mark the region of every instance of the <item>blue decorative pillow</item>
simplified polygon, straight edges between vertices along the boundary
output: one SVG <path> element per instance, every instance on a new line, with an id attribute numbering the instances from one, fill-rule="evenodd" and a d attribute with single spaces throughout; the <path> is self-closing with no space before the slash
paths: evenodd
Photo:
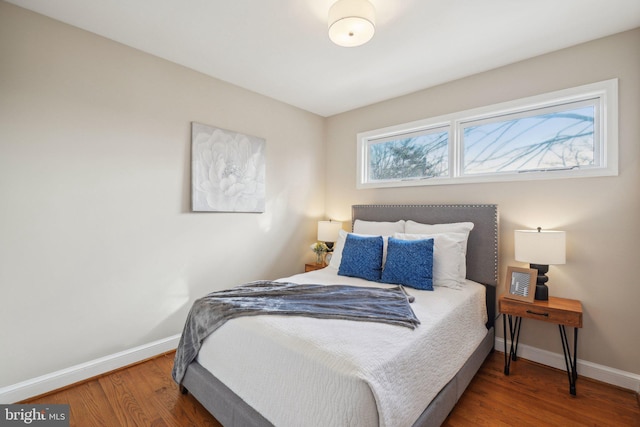
<path id="1" fill-rule="evenodd" d="M 362 278 L 371 281 L 379 281 L 381 276 L 383 252 L 383 238 L 380 236 L 362 236 L 347 234 L 342 254 L 338 275 Z"/>
<path id="2" fill-rule="evenodd" d="M 434 239 L 412 240 L 402 240 L 390 237 L 388 241 L 386 263 L 382 274 L 381 281 L 387 283 L 399 284 L 422 290 L 433 290 L 433 255 Z"/>

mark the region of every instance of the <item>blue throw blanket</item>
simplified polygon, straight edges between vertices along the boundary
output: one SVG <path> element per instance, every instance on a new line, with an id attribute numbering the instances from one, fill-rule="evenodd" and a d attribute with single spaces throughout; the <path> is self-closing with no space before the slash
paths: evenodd
<path id="1" fill-rule="evenodd" d="M 377 288 L 340 285 L 303 285 L 281 282 L 259 281 L 243 285 L 227 290 L 215 292 L 195 301 L 188 316 L 176 353 L 172 374 L 175 381 L 181 383 L 188 365 L 196 358 L 203 340 L 227 321 L 235 317 L 268 314 L 288 315 L 379 322 L 408 327 L 414 329 L 420 323 L 409 304 L 415 299 L 408 295 L 401 286 L 390 288 Z"/>

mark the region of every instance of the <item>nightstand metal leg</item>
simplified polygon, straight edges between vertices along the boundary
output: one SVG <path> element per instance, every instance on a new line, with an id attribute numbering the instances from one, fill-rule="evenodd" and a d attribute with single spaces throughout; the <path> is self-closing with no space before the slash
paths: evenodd
<path id="1" fill-rule="evenodd" d="M 577 350 L 578 328 L 574 328 L 573 358 L 572 356 L 566 332 L 565 325 L 559 325 L 560 334 L 568 377 L 569 382 L 570 394 L 574 396 L 576 395 L 577 367 Z"/>
<path id="2" fill-rule="evenodd" d="M 512 330 L 510 324 L 511 334 L 511 357 L 513 361 L 517 361 L 517 352 L 519 341 L 520 330 L 522 322 L 522 318 L 515 316 L 515 324 Z M 509 321 L 511 322 L 511 315 Z M 515 346 L 514 344 L 515 341 Z"/>
<path id="3" fill-rule="evenodd" d="M 503 323 L 504 345 L 504 355 L 505 359 L 504 370 L 504 374 L 508 376 L 509 375 L 510 357 L 510 353 L 507 352 L 507 336 L 506 319 L 507 315 L 502 313 Z"/>
<path id="4" fill-rule="evenodd" d="M 511 360 L 517 361 L 517 351 L 522 320 L 522 317 L 515 316 L 515 321 L 512 315 L 503 314 L 504 347 L 505 355 L 505 364 L 504 371 L 505 375 L 509 375 Z M 508 337 L 511 341 L 509 351 L 507 352 L 507 345 Z M 509 329 L 507 331 L 507 316 L 508 318 Z"/>

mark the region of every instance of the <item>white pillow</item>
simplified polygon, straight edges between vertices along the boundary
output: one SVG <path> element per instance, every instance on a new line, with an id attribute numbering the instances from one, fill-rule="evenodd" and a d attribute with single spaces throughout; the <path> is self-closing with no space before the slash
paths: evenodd
<path id="1" fill-rule="evenodd" d="M 335 243 L 331 258 L 329 262 L 329 266 L 336 269 L 339 269 L 342 257 L 342 253 L 345 245 L 346 237 L 348 234 L 352 234 L 369 237 L 374 235 L 365 234 L 359 233 L 348 233 L 343 230 L 339 230 L 339 234 L 338 239 Z M 383 258 L 382 265 L 384 266 L 386 259 L 388 240 L 388 236 L 383 236 Z"/>
<path id="2" fill-rule="evenodd" d="M 337 241 L 335 242 L 330 261 L 329 266 L 338 270 L 341 262 L 342 253 L 346 239 L 347 232 L 341 229 L 339 231 L 339 235 Z"/>
<path id="3" fill-rule="evenodd" d="M 463 245 L 464 254 L 466 255 L 467 249 L 467 241 L 470 231 L 474 228 L 474 224 L 471 222 L 447 223 L 437 224 L 427 224 L 419 223 L 408 219 L 405 224 L 405 229 L 404 233 L 409 234 L 426 234 L 449 233 L 462 233 L 466 235 Z"/>
<path id="4" fill-rule="evenodd" d="M 434 239 L 433 266 L 433 285 L 438 286 L 459 289 L 465 284 L 466 269 L 466 257 L 463 248 L 463 244 L 467 239 L 466 234 L 462 233 L 413 234 L 395 233 L 394 238 L 404 240 L 411 240 Z"/>
<path id="5" fill-rule="evenodd" d="M 397 232 L 401 233 L 405 232 L 405 221 L 401 220 L 396 222 L 389 222 L 367 221 L 356 219 L 353 228 L 353 232 L 357 234 L 381 236 L 391 236 Z"/>

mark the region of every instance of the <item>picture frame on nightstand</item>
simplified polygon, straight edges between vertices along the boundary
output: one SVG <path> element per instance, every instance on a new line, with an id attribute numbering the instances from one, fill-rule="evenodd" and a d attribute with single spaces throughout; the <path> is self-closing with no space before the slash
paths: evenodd
<path id="1" fill-rule="evenodd" d="M 504 284 L 504 296 L 507 298 L 533 303 L 534 302 L 536 283 L 538 271 L 536 269 L 508 266 L 506 277 Z"/>

